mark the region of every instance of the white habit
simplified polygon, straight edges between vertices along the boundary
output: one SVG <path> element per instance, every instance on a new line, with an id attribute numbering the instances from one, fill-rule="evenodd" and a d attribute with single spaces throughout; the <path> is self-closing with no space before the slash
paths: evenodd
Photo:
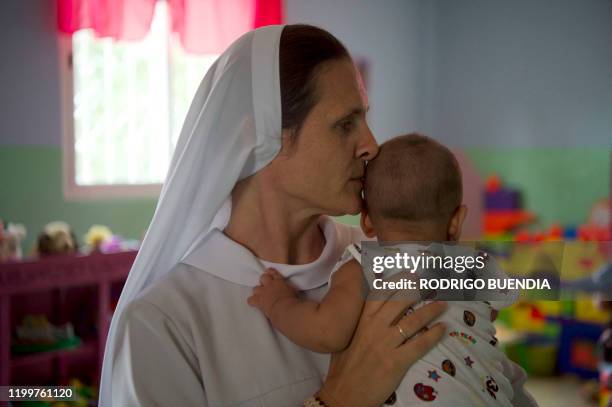
<path id="1" fill-rule="evenodd" d="M 299 406 L 319 389 L 328 366 L 329 356 L 302 349 L 274 330 L 262 313 L 246 303 L 265 266 L 274 266 L 295 285 L 306 290 L 302 293 L 309 299 L 320 300 L 327 290 L 326 284 L 330 273 L 349 243 L 360 241 L 363 237 L 358 229 L 338 224 L 323 216 L 320 225 L 326 237 L 326 245 L 319 259 L 307 265 L 287 266 L 258 261 L 250 252 L 217 230 L 211 233 L 170 273 L 129 304 L 118 321 L 112 376 L 113 406 L 245 406 Z"/>

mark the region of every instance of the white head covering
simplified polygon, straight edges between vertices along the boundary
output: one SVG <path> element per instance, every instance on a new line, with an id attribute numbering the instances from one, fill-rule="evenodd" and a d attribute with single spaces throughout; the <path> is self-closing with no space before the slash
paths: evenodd
<path id="1" fill-rule="evenodd" d="M 153 218 L 127 280 L 111 323 L 106 346 L 101 379 L 100 406 L 111 406 L 111 376 L 117 322 L 124 308 L 147 287 L 174 268 L 189 250 L 209 232 L 215 215 L 229 196 L 237 181 L 255 173 L 269 163 L 279 152 L 281 145 L 281 112 L 279 66 L 279 44 L 283 26 L 267 26 L 243 35 L 224 52 L 212 66 L 199 86 L 185 120 Z"/>

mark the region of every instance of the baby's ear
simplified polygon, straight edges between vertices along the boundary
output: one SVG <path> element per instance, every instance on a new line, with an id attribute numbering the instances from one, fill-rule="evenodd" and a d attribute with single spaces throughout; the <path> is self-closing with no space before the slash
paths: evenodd
<path id="1" fill-rule="evenodd" d="M 361 228 L 363 232 L 367 237 L 372 238 L 376 236 L 376 234 L 372 224 L 371 219 L 367 210 L 368 209 L 362 208 L 361 212 L 360 221 Z"/>
<path id="2" fill-rule="evenodd" d="M 458 241 L 461 235 L 463 223 L 467 214 L 467 206 L 462 204 L 455 211 L 451 219 L 448 229 L 448 241 Z"/>

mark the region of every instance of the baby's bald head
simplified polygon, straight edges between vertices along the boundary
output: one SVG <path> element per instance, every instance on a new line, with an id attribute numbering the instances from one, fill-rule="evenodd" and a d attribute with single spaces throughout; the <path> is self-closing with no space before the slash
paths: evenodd
<path id="1" fill-rule="evenodd" d="M 376 158 L 368 163 L 365 180 L 364 191 L 367 210 L 376 229 L 395 223 L 406 223 L 440 231 L 447 227 L 450 220 L 462 201 L 462 185 L 460 168 L 456 159 L 449 149 L 430 138 L 419 134 L 414 133 L 393 138 L 382 144 Z"/>

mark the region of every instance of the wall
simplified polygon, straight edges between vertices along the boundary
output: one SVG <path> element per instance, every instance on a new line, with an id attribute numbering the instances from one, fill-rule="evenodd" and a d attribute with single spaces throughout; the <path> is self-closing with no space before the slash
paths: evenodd
<path id="1" fill-rule="evenodd" d="M 426 106 L 420 116 L 425 130 L 445 141 L 459 147 L 531 147 L 612 147 L 612 0 L 517 0 L 513 1 L 487 0 L 469 0 L 457 1 L 437 0 L 432 3 L 433 46 L 429 61 L 426 91 L 423 96 Z"/>
<path id="2" fill-rule="evenodd" d="M 554 222 L 571 225 L 584 223 L 594 201 L 610 196 L 610 154 L 612 144 L 612 0 L 520 0 L 516 1 L 466 0 L 459 1 L 437 0 L 430 3 L 427 26 L 430 52 L 425 54 L 421 78 L 424 82 L 421 95 L 424 102 L 418 116 L 418 123 L 428 133 L 453 146 L 464 148 L 484 177 L 496 172 L 509 184 L 523 190 L 525 207 L 538 215 L 538 227 L 545 227 Z"/>
<path id="3" fill-rule="evenodd" d="M 376 138 L 381 141 L 416 127 L 418 108 L 420 102 L 419 91 L 420 58 L 422 38 L 421 28 L 424 23 L 421 16 L 428 11 L 424 8 L 425 2 L 413 0 L 386 0 L 382 2 L 375 2 L 368 0 L 286 0 L 286 19 L 288 23 L 305 23 L 317 25 L 330 31 L 338 37 L 355 57 L 366 58 L 370 63 L 369 100 L 370 106 L 369 123 Z"/>
<path id="4" fill-rule="evenodd" d="M 521 190 L 525 209 L 533 211 L 538 218 L 534 226 L 539 229 L 548 227 L 553 223 L 570 226 L 575 226 L 585 223 L 592 207 L 596 201 L 610 196 L 611 153 L 605 149 L 583 148 L 540 148 L 472 148 L 467 150 L 467 154 L 481 174 L 488 175 L 494 173 L 499 174 L 507 185 Z"/>

